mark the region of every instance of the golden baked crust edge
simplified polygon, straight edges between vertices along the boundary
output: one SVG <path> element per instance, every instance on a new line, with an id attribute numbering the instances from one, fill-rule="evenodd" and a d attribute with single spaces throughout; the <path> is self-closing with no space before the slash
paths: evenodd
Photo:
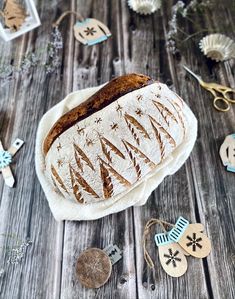
<path id="1" fill-rule="evenodd" d="M 78 122 L 88 117 L 97 111 L 102 109 L 122 96 L 128 93 L 153 83 L 155 82 L 148 76 L 140 74 L 133 73 L 131 74 L 127 74 L 113 79 L 97 92 L 85 101 L 62 116 L 61 116 L 50 130 L 45 139 L 43 145 L 43 152 L 45 156 L 55 140 L 65 131 Z"/>

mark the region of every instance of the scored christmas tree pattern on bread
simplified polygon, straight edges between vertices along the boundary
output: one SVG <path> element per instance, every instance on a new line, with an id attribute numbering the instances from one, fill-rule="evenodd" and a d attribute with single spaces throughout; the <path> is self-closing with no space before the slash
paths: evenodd
<path id="1" fill-rule="evenodd" d="M 107 199 L 130 188 L 134 183 L 139 181 L 148 173 L 155 169 L 177 146 L 182 139 L 185 133 L 185 129 L 182 111 L 182 102 L 176 97 L 173 99 L 167 99 L 161 95 L 165 88 L 159 90 L 158 95 L 154 94 L 157 99 L 153 98 L 153 93 L 147 97 L 145 94 L 136 94 L 134 104 L 128 106 L 128 102 L 120 99 L 113 106 L 115 114 L 112 118 L 106 120 L 106 115 L 99 112 L 93 118 L 93 125 L 84 120 L 74 126 L 68 130 L 75 130 L 79 137 L 73 137 L 72 152 L 72 157 L 67 155 L 70 151 L 70 137 L 63 138 L 67 131 L 52 145 L 52 149 L 56 148 L 58 157 L 57 161 L 64 161 L 58 165 L 58 169 L 53 165 L 51 168 L 52 175 L 55 183 L 60 192 L 66 196 L 66 192 L 73 195 L 76 201 L 80 203 L 95 202 L 103 199 Z M 89 179 L 92 173 L 96 178 L 93 180 Z"/>

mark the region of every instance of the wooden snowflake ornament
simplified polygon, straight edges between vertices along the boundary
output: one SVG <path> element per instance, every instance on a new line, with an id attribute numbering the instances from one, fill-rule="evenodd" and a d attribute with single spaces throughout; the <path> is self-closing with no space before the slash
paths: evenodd
<path id="1" fill-rule="evenodd" d="M 183 275 L 187 271 L 188 263 L 187 265 L 187 260 L 185 256 L 185 252 L 181 246 L 177 243 L 169 239 L 169 237 L 167 233 L 161 233 L 155 235 L 155 241 L 159 251 L 159 257 L 161 265 L 167 274 L 173 277 L 179 277 Z"/>
<path id="2" fill-rule="evenodd" d="M 211 243 L 209 239 L 206 235 L 202 233 L 204 229 L 204 227 L 201 223 L 191 224 L 185 219 L 183 217 L 179 217 L 179 218 L 176 223 L 174 228 L 169 232 L 169 239 L 173 241 L 178 243 L 183 249 L 191 255 L 198 258 L 203 258 L 209 255 L 209 254 L 211 250 Z"/>
<path id="3" fill-rule="evenodd" d="M 17 152 L 22 146 L 24 143 L 25 142 L 18 138 L 11 146 L 7 151 L 5 150 L 4 149 L 1 140 L 0 141 L 0 173 L 1 171 L 5 182 L 7 186 L 12 187 L 14 186 L 15 180 L 11 170 L 10 165 L 12 163 L 12 159 Z"/>

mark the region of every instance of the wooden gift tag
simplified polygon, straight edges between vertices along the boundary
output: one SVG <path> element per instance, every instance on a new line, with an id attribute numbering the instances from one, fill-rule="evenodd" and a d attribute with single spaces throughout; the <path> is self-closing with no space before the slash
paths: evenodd
<path id="1" fill-rule="evenodd" d="M 95 19 L 88 18 L 82 21 L 78 21 L 74 26 L 74 34 L 76 39 L 85 45 L 94 45 L 101 42 L 106 40 L 111 36 L 111 32 L 109 30 L 106 25 L 105 25 L 101 22 Z"/>
<path id="2" fill-rule="evenodd" d="M 112 265 L 113 265 L 119 261 L 122 257 L 122 252 L 118 247 L 117 245 L 110 245 L 103 249 L 103 250 L 109 257 L 111 261 Z"/>
<path id="3" fill-rule="evenodd" d="M 220 148 L 220 155 L 223 165 L 226 166 L 228 171 L 235 172 L 235 134 L 231 134 L 226 137 L 223 143 Z"/>
<path id="4" fill-rule="evenodd" d="M 209 254 L 211 250 L 211 243 L 208 237 L 204 234 L 201 232 L 204 230 L 204 226 L 201 223 L 191 224 L 185 219 L 183 217 L 179 217 L 174 228 L 169 232 L 169 237 L 172 241 L 176 242 L 187 252 L 191 255 L 198 258 L 203 258 L 209 255 Z"/>
<path id="5" fill-rule="evenodd" d="M 98 288 L 104 285 L 108 280 L 111 274 L 112 270 L 112 266 L 119 261 L 122 257 L 122 253 L 120 249 L 115 245 L 110 245 L 102 250 L 98 248 L 90 248 L 84 251 L 79 257 L 77 261 L 76 270 L 79 279 L 82 285 L 88 288 Z"/>
<path id="6" fill-rule="evenodd" d="M 155 234 L 155 240 L 156 244 L 158 247 L 160 263 L 167 274 L 173 277 L 179 277 L 183 275 L 187 271 L 188 263 L 187 265 L 187 260 L 185 256 L 185 252 L 181 246 L 177 243 L 169 239 L 169 237 L 167 233 L 163 233 L 159 234 Z"/>

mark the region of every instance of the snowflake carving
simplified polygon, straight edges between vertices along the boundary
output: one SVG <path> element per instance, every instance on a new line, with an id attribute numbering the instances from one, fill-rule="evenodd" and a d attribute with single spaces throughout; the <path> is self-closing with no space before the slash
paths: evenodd
<path id="1" fill-rule="evenodd" d="M 164 256 L 167 260 L 166 261 L 166 265 L 168 265 L 172 263 L 173 267 L 177 267 L 177 263 L 175 262 L 181 262 L 181 258 L 180 258 L 176 256 L 180 253 L 179 252 L 177 249 L 173 254 L 173 252 L 171 248 L 168 249 L 169 254 L 164 254 Z"/>
<path id="2" fill-rule="evenodd" d="M 96 118 L 95 123 L 98 124 L 102 122 L 102 120 L 99 116 L 99 118 Z"/>
<path id="3" fill-rule="evenodd" d="M 138 95 L 137 98 L 138 102 L 139 101 L 143 100 L 143 95 Z"/>
<path id="4" fill-rule="evenodd" d="M 0 152 L 0 169 L 2 169 L 8 166 L 11 162 L 12 161 L 12 157 L 10 153 L 6 151 L 2 150 Z"/>
<path id="5" fill-rule="evenodd" d="M 87 146 L 91 146 L 94 145 L 94 140 L 93 140 L 89 138 L 87 138 L 86 141 Z"/>
<path id="6" fill-rule="evenodd" d="M 116 110 L 119 114 L 121 117 L 122 113 L 122 110 L 123 108 L 119 103 L 116 108 Z"/>
<path id="7" fill-rule="evenodd" d="M 85 32 L 87 36 L 89 35 L 93 36 L 96 32 L 94 28 L 95 27 L 87 27 L 86 30 L 83 31 Z"/>
<path id="8" fill-rule="evenodd" d="M 110 125 L 111 129 L 115 131 L 118 129 L 118 124 L 116 123 L 112 123 L 114 124 Z"/>
<path id="9" fill-rule="evenodd" d="M 140 118 L 143 114 L 142 110 L 138 108 L 135 112 Z"/>
<path id="10" fill-rule="evenodd" d="M 57 162 L 58 167 L 62 167 L 63 165 L 63 160 L 62 159 L 58 159 Z"/>
<path id="11" fill-rule="evenodd" d="M 187 236 L 187 239 L 191 242 L 189 242 L 186 244 L 188 248 L 189 247 L 192 246 L 192 250 L 195 251 L 196 251 L 197 247 L 201 249 L 202 247 L 203 246 L 199 243 L 203 240 L 202 239 L 201 237 L 197 238 L 196 233 L 193 233 L 192 236 L 193 237 Z"/>
<path id="12" fill-rule="evenodd" d="M 84 132 L 85 128 L 81 128 L 78 126 L 77 128 L 77 132 L 79 135 L 84 134 Z"/>
<path id="13" fill-rule="evenodd" d="M 57 150 L 59 153 L 60 149 L 62 149 L 61 143 L 59 143 L 57 147 Z"/>

